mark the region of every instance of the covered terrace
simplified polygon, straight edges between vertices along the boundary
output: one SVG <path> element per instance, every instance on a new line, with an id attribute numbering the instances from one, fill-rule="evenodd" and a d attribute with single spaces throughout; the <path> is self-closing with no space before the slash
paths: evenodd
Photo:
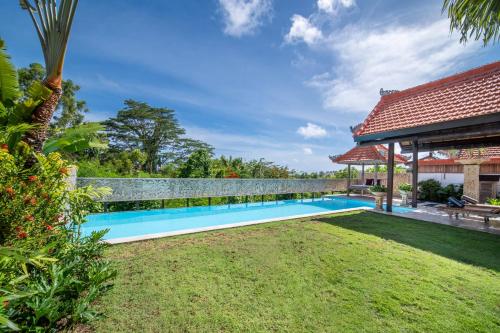
<path id="1" fill-rule="evenodd" d="M 347 187 L 347 195 L 349 196 L 351 190 L 361 190 L 363 195 L 363 191 L 368 189 L 369 186 L 379 184 L 378 175 L 378 165 L 386 165 L 388 162 L 388 148 L 380 144 L 379 145 L 367 146 L 357 146 L 343 154 L 329 157 L 332 162 L 334 163 L 347 165 L 348 174 Z M 354 165 L 361 166 L 361 185 L 351 185 L 351 166 Z M 365 179 L 365 165 L 374 165 L 374 179 Z M 407 159 L 403 155 L 396 154 L 393 161 L 397 164 L 402 164 L 407 163 Z"/>
<path id="2" fill-rule="evenodd" d="M 373 110 L 364 121 L 354 132 L 354 141 L 361 147 L 383 144 L 388 144 L 388 174 L 387 211 L 392 211 L 393 191 L 393 181 L 395 157 L 394 148 L 396 143 L 400 144 L 402 153 L 413 153 L 412 179 L 413 187 L 412 206 L 417 207 L 418 155 L 419 151 L 482 148 L 500 145 L 500 62 L 495 62 L 484 66 L 415 87 L 381 96 L 380 100 Z M 464 164 L 464 174 L 472 176 L 479 172 L 479 165 Z M 464 191 L 468 191 L 468 187 L 477 185 L 476 183 L 464 184 Z"/>

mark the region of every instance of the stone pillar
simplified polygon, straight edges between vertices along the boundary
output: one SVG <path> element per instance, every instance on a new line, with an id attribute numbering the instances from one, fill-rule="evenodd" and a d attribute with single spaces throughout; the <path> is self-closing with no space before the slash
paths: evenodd
<path id="1" fill-rule="evenodd" d="M 72 165 L 68 169 L 68 175 L 66 179 L 67 186 L 68 190 L 72 190 L 76 189 L 77 185 L 77 167 Z"/>
<path id="2" fill-rule="evenodd" d="M 480 186 L 479 182 L 480 164 L 464 164 L 464 194 L 475 199 L 479 201 L 480 195 Z"/>

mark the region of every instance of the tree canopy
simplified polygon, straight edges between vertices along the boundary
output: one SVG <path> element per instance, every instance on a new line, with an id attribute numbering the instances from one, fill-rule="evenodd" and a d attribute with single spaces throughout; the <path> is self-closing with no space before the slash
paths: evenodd
<path id="1" fill-rule="evenodd" d="M 139 149 L 146 154 L 146 170 L 151 173 L 157 172 L 162 164 L 187 156 L 193 151 L 202 148 L 212 152 L 212 147 L 205 143 L 184 137 L 186 131 L 180 126 L 173 110 L 165 108 L 158 108 L 152 107 L 146 103 L 132 100 L 125 100 L 125 108 L 119 110 L 116 117 L 108 119 L 104 123 L 108 137 L 110 140 L 110 148 L 117 150 L 128 150 Z"/>

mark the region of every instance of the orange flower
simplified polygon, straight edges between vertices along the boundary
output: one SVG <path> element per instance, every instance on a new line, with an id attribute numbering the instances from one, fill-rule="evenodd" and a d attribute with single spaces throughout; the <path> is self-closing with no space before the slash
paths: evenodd
<path id="1" fill-rule="evenodd" d="M 0 150 L 7 152 L 9 151 L 9 148 L 7 144 L 3 144 L 1 145 L 0 146 Z"/>
<path id="2" fill-rule="evenodd" d="M 30 201 L 29 201 L 32 206 L 35 206 L 37 203 L 37 199 L 35 198 L 31 198 Z"/>
<path id="3" fill-rule="evenodd" d="M 3 303 L 3 307 L 6 309 L 9 305 L 9 301 L 8 300 L 4 300 Z"/>
<path id="4" fill-rule="evenodd" d="M 27 237 L 28 235 L 26 232 L 22 231 L 18 233 L 17 236 L 19 239 L 23 239 Z"/>
<path id="5" fill-rule="evenodd" d="M 60 174 L 68 176 L 69 175 L 69 171 L 68 168 L 64 167 L 63 167 L 59 169 Z"/>
<path id="6" fill-rule="evenodd" d="M 6 192 L 11 198 L 15 196 L 15 192 L 13 188 L 9 186 L 9 188 L 8 186 L 5 190 Z"/>
<path id="7" fill-rule="evenodd" d="M 30 214 L 31 215 L 26 215 L 24 218 L 25 220 L 29 222 L 33 222 L 35 220 L 34 216 Z"/>
<path id="8" fill-rule="evenodd" d="M 34 182 L 38 180 L 38 177 L 36 175 L 32 175 L 28 177 L 28 179 L 30 182 Z"/>

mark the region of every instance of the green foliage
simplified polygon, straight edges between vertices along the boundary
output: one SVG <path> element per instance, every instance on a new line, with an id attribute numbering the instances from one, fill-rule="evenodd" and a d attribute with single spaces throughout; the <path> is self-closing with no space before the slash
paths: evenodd
<path id="1" fill-rule="evenodd" d="M 348 167 L 345 168 L 334 172 L 334 178 L 339 179 L 347 179 L 348 177 Z M 359 177 L 359 170 L 355 168 L 351 167 L 351 178 L 354 179 Z"/>
<path id="2" fill-rule="evenodd" d="M 439 193 L 441 189 L 441 184 L 439 181 L 432 179 L 427 179 L 429 180 L 422 181 L 418 183 L 419 187 L 419 198 L 423 200 L 439 202 L 441 201 L 441 197 Z"/>
<path id="3" fill-rule="evenodd" d="M 209 178 L 211 174 L 212 161 L 210 152 L 203 150 L 198 150 L 190 155 L 188 159 L 180 168 L 179 172 L 179 176 L 183 178 Z"/>
<path id="4" fill-rule="evenodd" d="M 5 49 L 5 45 L 4 41 L 0 39 L 0 114 L 7 107 L 12 106 L 19 95 L 17 76 L 15 69 Z"/>
<path id="5" fill-rule="evenodd" d="M 59 135 L 51 137 L 50 139 L 46 141 L 43 147 L 43 152 L 46 154 L 56 151 L 70 153 L 80 152 L 86 149 L 107 149 L 107 143 L 102 140 L 99 134 L 104 130 L 104 126 L 99 123 L 87 123 L 78 126 L 66 129 Z"/>
<path id="6" fill-rule="evenodd" d="M 397 174 L 403 174 L 407 172 L 407 168 L 406 168 L 403 166 L 399 165 L 395 165 L 394 168 L 394 172 Z M 376 172 L 383 173 L 387 173 L 387 169 L 388 170 L 386 165 L 379 165 L 378 167 L 378 171 Z M 375 167 L 373 166 L 369 166 L 371 167 L 366 168 L 366 172 L 373 173 L 375 172 Z"/>
<path id="7" fill-rule="evenodd" d="M 370 191 L 373 192 L 387 192 L 387 188 L 386 187 L 382 185 L 376 184 L 377 185 L 370 186 Z"/>
<path id="8" fill-rule="evenodd" d="M 405 183 L 401 183 L 399 186 L 399 190 L 407 192 L 411 192 L 413 188 L 411 184 Z"/>
<path id="9" fill-rule="evenodd" d="M 495 205 L 500 206 L 500 198 L 488 198 L 487 201 L 487 203 L 491 205 Z"/>
<path id="10" fill-rule="evenodd" d="M 110 286 L 110 281 L 117 274 L 102 257 L 106 245 L 101 241 L 105 231 L 86 237 L 80 237 L 79 227 L 84 221 L 87 212 L 98 208 L 94 198 L 110 192 L 104 189 L 82 188 L 70 190 L 66 181 L 71 168 L 56 152 L 46 155 L 34 154 L 38 162 L 26 170 L 26 160 L 33 152 L 21 141 L 11 150 L 3 145 L 0 154 L 0 235 L 0 300 L 5 301 L 0 308 L 0 329 L 5 329 L 40 332 L 62 330 L 76 323 L 94 319 L 98 315 L 92 306 L 96 299 Z"/>
<path id="11" fill-rule="evenodd" d="M 465 43 L 470 39 L 478 40 L 482 38 L 484 47 L 491 41 L 494 43 L 500 41 L 500 1 L 496 0 L 444 0 L 442 12 L 447 12 L 450 22 L 450 31 L 458 30 L 461 35 L 460 42 Z"/>
<path id="12" fill-rule="evenodd" d="M 446 202 L 449 197 L 453 197 L 460 198 L 463 193 L 463 185 L 456 185 L 450 184 L 444 187 L 441 186 L 441 183 L 433 179 L 423 181 L 419 182 L 419 198 L 423 200 L 438 202 Z"/>

